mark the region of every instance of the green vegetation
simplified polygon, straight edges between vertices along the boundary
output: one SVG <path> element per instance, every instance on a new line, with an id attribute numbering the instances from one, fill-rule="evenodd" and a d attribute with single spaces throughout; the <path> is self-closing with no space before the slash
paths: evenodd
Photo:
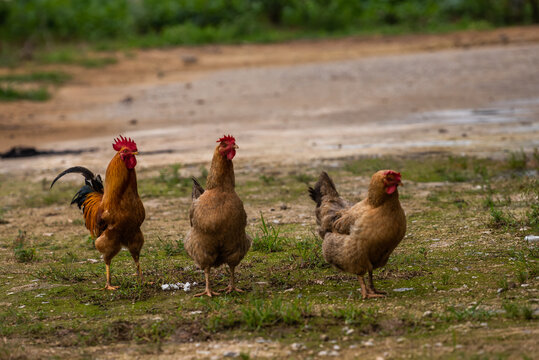
<path id="1" fill-rule="evenodd" d="M 21 100 L 40 101 L 44 101 L 50 99 L 50 95 L 47 89 L 45 88 L 32 89 L 28 90 L 16 89 L 10 86 L 6 86 L 0 85 L 0 101 L 14 101 Z"/>
<path id="2" fill-rule="evenodd" d="M 32 175 L 13 179 L 0 174 L 1 215 L 9 223 L 0 226 L 0 292 L 4 294 L 0 316 L 0 356 L 7 358 L 39 357 L 46 350 L 51 357 L 93 358 L 117 351 L 117 347 L 128 346 L 134 354 L 154 356 L 181 347 L 190 351 L 207 351 L 222 358 L 223 351 L 212 348 L 213 344 L 248 343 L 252 348 L 238 348 L 238 353 L 251 356 L 271 339 L 267 349 L 276 357 L 287 357 L 293 343 L 299 343 L 291 356 L 302 359 L 339 346 L 341 356 L 358 352 L 368 358 L 386 352 L 403 357 L 432 358 L 433 348 L 439 358 L 469 358 L 494 347 L 495 357 L 531 358 L 536 341 L 537 307 L 535 291 L 539 274 L 539 248 L 524 241 L 525 235 L 534 234 L 531 220 L 536 218 L 539 201 L 532 161 L 527 161 L 525 169 L 514 169 L 508 159 L 494 160 L 438 155 L 388 158 L 331 159 L 331 171 L 342 195 L 353 200 L 359 189 L 364 190 L 374 169 L 395 167 L 403 172 L 402 204 L 407 213 L 407 235 L 389 259 L 388 265 L 374 273 L 377 288 L 388 292 L 387 298 L 362 301 L 357 277 L 337 271 L 324 261 L 313 213 L 314 206 L 297 174 L 313 177 L 319 169 L 311 169 L 311 165 L 282 167 L 270 174 L 239 169 L 235 182 L 248 214 L 248 233 L 255 234 L 253 246 L 237 269 L 237 285 L 246 292 L 209 298 L 192 297 L 203 288 L 204 276 L 184 251 L 182 239 L 189 227 L 187 215 L 190 202 L 190 175 L 205 175 L 198 167 L 171 166 L 142 170 L 138 173 L 148 216 L 143 226 L 145 241 L 140 260 L 147 282 L 141 286 L 133 276 L 134 264 L 128 251 L 120 251 L 111 264 L 112 282 L 121 288 L 113 292 L 102 291 L 106 269 L 81 220 L 80 209 L 67 205 L 80 183 L 67 181 L 48 191 L 48 181 L 35 181 Z M 218 291 L 228 284 L 229 276 L 225 265 L 211 272 L 212 286 Z M 161 284 L 197 282 L 190 291 L 162 291 Z M 516 223 L 493 226 L 492 208 L 500 212 L 502 218 Z M 465 180 L 449 181 L 446 174 L 457 173 Z M 15 252 L 19 248 L 26 251 L 20 263 Z M 360 345 L 371 340 L 374 346 Z"/>
<path id="3" fill-rule="evenodd" d="M 119 47 L 148 47 L 193 44 L 279 41 L 304 37 L 335 36 L 362 33 L 389 33 L 439 31 L 463 28 L 487 28 L 492 26 L 537 23 L 539 19 L 536 0 L 526 1 L 466 0 L 396 0 L 380 1 L 374 0 L 358 1 L 336 0 L 240 0 L 234 1 L 212 0 L 89 0 L 85 2 L 48 0 L 0 1 L 0 37 L 9 41 L 0 49 L 3 58 L 12 58 L 11 63 L 16 62 L 16 58 L 25 59 L 40 58 L 39 52 L 34 55 L 35 50 L 45 46 L 49 51 L 54 44 L 84 42 L 95 44 L 95 50 L 115 49 Z M 60 62 L 73 63 L 64 59 Z"/>
<path id="4" fill-rule="evenodd" d="M 279 236 L 280 230 L 276 228 L 271 224 L 267 224 L 264 218 L 262 212 L 260 215 L 261 222 L 260 229 L 260 234 L 256 235 L 253 239 L 252 248 L 255 251 L 268 252 L 266 253 L 274 252 L 283 251 L 284 245 L 286 241 L 285 239 Z"/>
<path id="5" fill-rule="evenodd" d="M 15 258 L 17 262 L 22 263 L 32 262 L 35 258 L 36 255 L 35 248 L 28 248 L 27 245 L 26 232 L 19 230 L 19 233 L 13 243 L 13 250 Z"/>

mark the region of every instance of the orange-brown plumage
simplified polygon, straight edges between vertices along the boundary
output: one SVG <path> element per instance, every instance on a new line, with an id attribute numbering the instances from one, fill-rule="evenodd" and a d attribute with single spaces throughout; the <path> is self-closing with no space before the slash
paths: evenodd
<path id="1" fill-rule="evenodd" d="M 92 236 L 96 238 L 95 243 L 96 249 L 103 254 L 107 272 L 107 282 L 106 289 L 116 289 L 110 283 L 110 264 L 112 259 L 120 250 L 122 246 L 128 248 L 137 266 L 137 273 L 142 282 L 142 274 L 139 263 L 140 251 L 144 242 L 144 238 L 140 229 L 145 217 L 145 211 L 138 193 L 135 167 L 137 150 L 136 145 L 132 140 L 121 137 L 112 145 L 117 152 L 108 165 L 104 185 L 99 175 L 95 176 L 90 170 L 82 167 L 75 167 L 67 169 L 56 177 L 51 186 L 63 175 L 74 172 L 81 173 L 86 178 L 85 184 L 74 197 L 72 202 L 82 208 L 86 226 Z"/>
<path id="2" fill-rule="evenodd" d="M 358 275 L 362 291 L 363 298 L 379 297 L 382 293 L 374 288 L 372 280 L 372 270 L 386 265 L 390 255 L 403 238 L 406 230 L 406 218 L 399 201 L 397 187 L 402 183 L 400 174 L 390 170 L 382 170 L 374 174 L 371 179 L 367 198 L 353 205 L 349 204 L 340 197 L 333 182 L 327 173 L 323 172 L 314 188 L 309 189 L 311 197 L 317 204 L 316 213 L 319 234 L 323 240 L 323 254 L 325 259 L 340 270 Z M 369 273 L 369 287 L 365 286 L 363 275 Z"/>
<path id="3" fill-rule="evenodd" d="M 210 289 L 209 274 L 211 267 L 216 267 L 225 264 L 229 265 L 231 278 L 226 292 L 241 291 L 235 287 L 234 270 L 246 254 L 251 244 L 251 239 L 245 232 L 247 221 L 246 213 L 241 200 L 235 192 L 235 178 L 232 160 L 235 154 L 237 147 L 233 138 L 229 136 L 219 140 L 220 144 L 215 149 L 207 182 L 207 187 L 205 191 L 194 178 L 193 193 L 192 192 L 193 201 L 190 211 L 191 228 L 185 240 L 185 249 L 198 266 L 205 271 L 206 281 L 206 290 L 202 293 L 196 295 L 206 295 L 211 296 L 217 294 Z"/>

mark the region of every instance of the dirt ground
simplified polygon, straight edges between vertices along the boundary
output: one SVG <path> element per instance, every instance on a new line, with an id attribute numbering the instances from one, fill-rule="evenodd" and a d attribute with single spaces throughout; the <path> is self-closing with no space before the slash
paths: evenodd
<path id="1" fill-rule="evenodd" d="M 99 152 L 82 155 L 1 161 L 0 171 L 9 172 L 34 168 L 58 168 L 75 161 L 91 166 L 104 167 L 102 158 L 108 154 L 112 137 L 120 133 L 135 138 L 142 153 L 150 151 L 158 154 L 140 157 L 140 167 L 177 162 L 186 163 L 204 161 L 216 138 L 224 133 L 232 133 L 241 147 L 242 158 L 271 162 L 289 162 L 354 155 L 447 149 L 457 152 L 488 154 L 506 149 L 532 148 L 538 145 L 539 83 L 539 27 L 525 27 L 438 35 L 352 38 L 267 45 L 211 46 L 138 51 L 128 54 L 118 54 L 120 62 L 102 69 L 86 69 L 62 66 L 51 67 L 71 73 L 74 80 L 56 91 L 52 100 L 45 103 L 20 102 L 0 104 L 0 152 L 19 144 L 57 150 L 97 147 Z M 32 67 L 17 71 L 37 70 Z"/>
<path id="2" fill-rule="evenodd" d="M 52 99 L 44 103 L 20 102 L 0 104 L 0 153 L 18 145 L 34 146 L 41 150 L 98 149 L 84 154 L 0 160 L 0 174 L 15 174 L 25 181 L 52 179 L 59 169 L 74 165 L 84 165 L 102 174 L 112 154 L 111 141 L 119 133 L 135 138 L 140 151 L 137 168 L 145 179 L 158 175 L 157 167 L 177 163 L 192 165 L 189 169 L 196 169 L 199 163 L 208 164 L 216 139 L 226 133 L 234 134 L 240 147 L 235 161 L 237 173 L 245 178 L 247 174 L 260 183 L 258 172 L 271 175 L 271 167 L 292 174 L 296 163 L 304 170 L 322 166 L 332 168 L 332 160 L 366 154 L 391 154 L 448 152 L 502 158 L 507 151 L 522 149 L 528 152 L 539 146 L 539 26 L 438 35 L 353 38 L 266 45 L 183 47 L 118 53 L 119 63 L 102 69 L 50 66 L 38 69 L 60 69 L 73 75 L 73 80 L 56 90 Z M 118 342 L 112 345 L 88 347 L 86 352 L 97 358 L 219 358 L 247 353 L 256 358 L 303 358 L 322 357 L 320 350 L 330 354 L 336 343 L 327 343 L 297 354 L 292 346 L 270 339 L 240 339 L 193 342 L 166 342 L 157 349 Z M 394 336 L 375 340 L 376 346 L 361 343 L 340 350 L 340 358 L 450 357 L 456 351 L 454 333 L 438 333 L 429 340 Z M 29 204 L 27 209 L 9 209 L 3 235 L 7 240 L 21 227 L 37 234 L 64 234 L 76 209 L 66 203 L 38 206 Z M 520 350 L 532 355 L 537 347 L 533 340 L 538 334 L 537 322 L 515 328 L 474 329 L 474 339 L 461 338 L 466 350 L 481 355 L 502 351 L 517 354 Z M 185 213 L 190 201 L 189 196 L 145 200 L 150 215 L 145 224 L 150 235 L 147 247 L 157 246 L 157 234 L 170 237 L 185 232 L 186 220 L 177 226 L 179 209 Z M 70 357 L 75 348 L 31 343 L 28 339 L 3 339 L 7 357 Z M 306 221 L 313 227 L 311 202 L 303 196 L 301 201 L 293 200 L 294 210 L 272 210 L 271 221 L 279 221 L 281 213 L 303 230 Z M 449 194 L 476 188 L 457 189 L 441 183 L 418 183 L 409 188 L 412 194 L 431 206 L 425 199 L 439 186 Z M 258 213 L 267 210 L 270 200 L 250 195 L 248 212 L 251 226 L 258 225 Z M 348 174 L 349 194 L 365 190 L 368 178 Z M 419 200 L 408 198 L 407 215 L 418 213 Z M 418 224 L 426 222 L 430 237 L 439 237 L 437 228 L 421 217 Z M 75 224 L 72 236 L 87 236 L 82 224 Z M 34 71 L 34 67 L 25 67 L 16 71 Z M 473 226 L 483 232 L 483 224 Z M 7 246 L 1 250 L 7 259 Z M 437 220 L 441 226 L 454 227 Z M 464 335 L 471 326 L 464 326 Z"/>

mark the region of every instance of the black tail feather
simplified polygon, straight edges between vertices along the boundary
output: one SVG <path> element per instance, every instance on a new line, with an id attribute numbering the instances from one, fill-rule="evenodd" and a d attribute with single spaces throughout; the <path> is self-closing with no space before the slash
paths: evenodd
<path id="1" fill-rule="evenodd" d="M 192 193 L 192 198 L 193 200 L 197 199 L 203 194 L 205 190 L 204 189 L 195 177 L 192 177 L 193 184 Z"/>
<path id="2" fill-rule="evenodd" d="M 95 175 L 88 169 L 84 167 L 80 166 L 75 166 L 77 167 L 72 167 L 65 170 L 56 177 L 51 184 L 50 188 L 52 188 L 56 181 L 60 179 L 63 176 L 70 173 L 78 173 L 82 174 L 85 178 L 85 183 L 92 188 L 97 192 L 103 193 L 103 183 L 100 175 Z"/>
<path id="3" fill-rule="evenodd" d="M 317 207 L 321 206 L 322 200 L 323 195 L 330 195 L 335 197 L 339 197 L 336 187 L 329 175 L 324 171 L 322 171 L 317 182 L 314 187 L 309 187 L 308 191 L 311 198 L 317 205 Z"/>
<path id="4" fill-rule="evenodd" d="M 72 167 L 65 170 L 56 177 L 51 184 L 50 188 L 52 188 L 56 181 L 66 174 L 73 173 L 79 173 L 83 175 L 85 179 L 85 184 L 74 196 L 70 204 L 76 203 L 79 208 L 82 208 L 83 204 L 86 199 L 87 195 L 93 192 L 97 192 L 103 194 L 104 190 L 103 182 L 100 175 L 95 175 L 88 169 L 84 167 L 80 166 L 75 166 L 77 167 Z"/>

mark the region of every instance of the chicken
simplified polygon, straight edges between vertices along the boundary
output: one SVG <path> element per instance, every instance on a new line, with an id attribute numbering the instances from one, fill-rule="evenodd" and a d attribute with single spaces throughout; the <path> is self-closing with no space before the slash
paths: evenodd
<path id="1" fill-rule="evenodd" d="M 327 173 L 322 172 L 314 188 L 309 188 L 310 197 L 316 202 L 316 216 L 319 234 L 323 240 L 323 255 L 326 261 L 342 271 L 358 275 L 363 299 L 381 297 L 386 293 L 375 290 L 372 273 L 374 269 L 382 267 L 386 264 L 390 255 L 403 238 L 406 230 L 406 221 L 405 214 L 400 204 L 397 187 L 401 184 L 401 174 L 391 170 L 383 170 L 377 172 L 372 176 L 368 191 L 368 197 L 354 205 L 349 204 L 340 197 L 332 180 Z M 369 287 L 365 285 L 364 274 L 369 273 Z"/>
<path id="2" fill-rule="evenodd" d="M 235 192 L 235 178 L 232 160 L 236 153 L 237 146 L 234 137 L 229 135 L 221 138 L 216 142 L 220 143 L 215 149 L 205 191 L 195 178 L 193 178 L 192 203 L 189 213 L 191 228 L 187 235 L 184 243 L 186 251 L 199 267 L 204 270 L 206 284 L 205 291 L 194 296 L 206 295 L 210 297 L 219 293 L 211 290 L 210 283 L 210 269 L 225 264 L 229 265 L 230 283 L 225 290 L 227 294 L 233 291 L 241 292 L 243 291 L 235 286 L 235 269 L 250 248 L 252 240 L 245 232 L 247 217 L 241 200 Z"/>
<path id="3" fill-rule="evenodd" d="M 103 256 L 106 266 L 106 290 L 116 290 L 118 286 L 111 286 L 110 266 L 112 258 L 121 250 L 122 246 L 129 250 L 136 265 L 139 281 L 144 281 L 139 261 L 140 252 L 144 242 L 144 238 L 140 228 L 145 218 L 145 210 L 138 193 L 135 168 L 136 164 L 137 146 L 133 140 L 120 136 L 113 145 L 113 149 L 118 151 L 108 165 L 104 185 L 100 175 L 95 175 L 86 168 L 78 166 L 69 168 L 58 175 L 51 184 L 51 188 L 59 178 L 69 173 L 81 173 L 85 178 L 85 184 L 74 196 L 71 204 L 75 203 L 82 209 L 86 227 L 95 239 L 95 247 Z"/>

